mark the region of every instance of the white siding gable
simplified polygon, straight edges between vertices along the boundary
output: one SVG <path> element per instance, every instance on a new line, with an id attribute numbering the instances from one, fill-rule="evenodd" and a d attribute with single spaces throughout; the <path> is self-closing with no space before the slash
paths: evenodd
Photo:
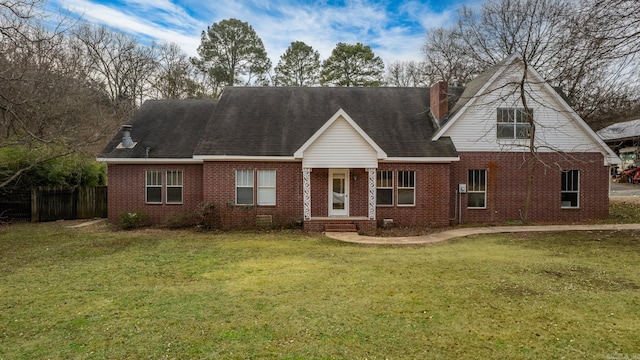
<path id="1" fill-rule="evenodd" d="M 303 167 L 314 168 L 377 168 L 379 159 L 387 156 L 348 116 L 344 111 L 340 110 L 311 138 L 295 153 L 295 158 L 302 158 Z"/>
<path id="2" fill-rule="evenodd" d="M 450 119 L 448 124 L 438 132 L 437 138 L 444 136 L 450 137 L 459 152 L 528 151 L 529 139 L 507 140 L 497 138 L 497 108 L 523 108 L 518 83 L 521 79 L 524 68 L 521 62 L 517 61 L 505 67 L 491 83 L 473 99 L 472 99 Z M 527 106 L 532 109 L 535 125 L 535 144 L 538 152 L 600 152 L 606 156 L 610 155 L 610 150 L 550 86 L 543 81 L 539 74 L 530 69 L 528 76 L 529 81 L 526 87 L 526 96 Z"/>

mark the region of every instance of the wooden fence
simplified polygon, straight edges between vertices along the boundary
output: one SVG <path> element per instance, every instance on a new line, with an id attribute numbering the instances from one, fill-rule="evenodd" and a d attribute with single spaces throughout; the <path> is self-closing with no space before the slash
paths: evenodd
<path id="1" fill-rule="evenodd" d="M 107 216 L 107 186 L 90 187 L 86 186 L 66 187 L 34 187 L 31 191 L 31 222 L 46 221 L 94 218 Z"/>
<path id="2" fill-rule="evenodd" d="M 7 194 L 0 196 L 0 214 L 9 219 L 18 219 L 29 220 L 33 222 L 78 219 L 85 219 L 99 217 L 107 217 L 107 186 L 101 186 L 94 187 L 84 186 L 66 187 L 57 186 L 53 187 L 33 187 L 30 193 L 21 193 Z"/>
<path id="3" fill-rule="evenodd" d="M 14 192 L 2 194 L 0 196 L 0 221 L 5 220 L 19 219 L 22 220 L 30 220 L 31 216 L 31 191 L 21 191 L 19 192 Z"/>

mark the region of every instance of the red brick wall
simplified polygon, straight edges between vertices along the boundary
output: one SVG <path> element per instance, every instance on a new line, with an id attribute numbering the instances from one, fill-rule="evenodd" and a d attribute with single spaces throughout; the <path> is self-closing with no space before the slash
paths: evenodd
<path id="1" fill-rule="evenodd" d="M 353 217 L 357 217 L 368 216 L 368 175 L 364 168 L 359 169 L 350 169 L 348 183 L 349 181 L 349 215 Z M 311 176 L 311 199 L 312 217 L 327 217 L 329 208 L 329 198 L 328 194 L 329 178 L 328 180 L 329 173 L 328 169 L 318 169 L 312 169 Z M 354 180 L 354 175 L 358 178 Z"/>
<path id="2" fill-rule="evenodd" d="M 423 164 L 379 163 L 379 170 L 394 170 L 394 206 L 376 206 L 376 217 L 378 221 L 388 218 L 393 219 L 394 224 L 401 226 L 444 226 L 449 224 L 449 217 L 450 199 L 447 195 L 449 190 L 450 164 Z M 415 206 L 397 206 L 397 171 L 415 170 L 415 197 L 416 202 Z"/>
<path id="3" fill-rule="evenodd" d="M 328 169 L 323 169 L 317 168 L 312 170 L 310 175 L 311 191 L 311 217 L 328 217 Z"/>
<path id="4" fill-rule="evenodd" d="M 154 165 L 138 164 L 134 165 L 108 164 L 108 184 L 109 188 L 108 197 L 108 220 L 113 223 L 118 223 L 120 213 L 127 211 L 142 211 L 149 215 L 152 222 L 161 224 L 169 216 L 174 213 L 193 211 L 202 201 L 202 166 L 198 164 L 172 165 Z M 183 204 L 146 204 L 145 200 L 146 170 L 163 170 L 163 184 L 166 184 L 165 175 L 165 170 L 183 170 Z M 165 198 L 165 187 L 162 190 L 163 202 Z"/>
<path id="5" fill-rule="evenodd" d="M 256 215 L 271 215 L 273 223 L 278 226 L 284 226 L 303 220 L 302 168 L 299 162 L 284 162 L 280 163 L 272 162 L 205 162 L 203 166 L 203 177 L 204 181 L 203 200 L 214 203 L 219 208 L 222 219 L 222 227 L 227 228 L 254 227 L 256 220 Z M 236 170 L 253 170 L 256 177 L 256 170 L 271 170 L 276 169 L 276 206 L 245 206 L 235 205 L 236 197 Z M 254 204 L 257 198 L 257 177 L 254 186 Z"/>
<path id="6" fill-rule="evenodd" d="M 532 203 L 530 210 L 530 221 L 557 221 L 567 222 L 606 218 L 608 214 L 608 168 L 603 165 L 604 159 L 600 153 L 577 153 L 566 155 L 551 153 L 540 153 L 534 177 Z M 501 223 L 507 221 L 521 219 L 520 211 L 524 208 L 528 169 L 527 154 L 519 153 L 461 153 L 459 162 L 452 163 L 451 174 L 450 214 L 453 216 L 455 203 L 455 191 L 459 183 L 467 183 L 467 174 L 469 169 L 487 169 L 487 209 L 467 209 L 467 195 L 462 195 L 462 205 L 461 214 L 463 223 Z M 560 204 L 561 174 L 560 170 L 580 170 L 580 196 L 578 209 L 562 209 Z"/>

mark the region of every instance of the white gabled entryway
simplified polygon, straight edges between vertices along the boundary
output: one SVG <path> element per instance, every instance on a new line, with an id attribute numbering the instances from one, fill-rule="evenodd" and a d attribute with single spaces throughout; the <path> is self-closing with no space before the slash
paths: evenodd
<path id="1" fill-rule="evenodd" d="M 328 192 L 329 196 L 328 205 L 329 205 L 328 214 L 331 217 L 349 217 L 349 169 L 329 169 L 329 177 Z"/>
<path id="2" fill-rule="evenodd" d="M 368 210 L 366 216 L 362 214 L 356 214 L 359 219 L 369 221 L 375 220 L 375 178 L 378 161 L 387 158 L 387 154 L 373 141 L 343 109 L 339 109 L 325 124 L 294 153 L 294 158 L 302 160 L 303 176 L 303 209 L 305 221 L 312 220 L 311 213 L 312 194 L 311 173 L 314 169 L 328 169 L 328 180 L 325 184 L 328 194 L 327 213 L 316 215 L 315 219 L 324 218 L 350 218 L 350 169 L 366 169 L 368 185 Z"/>

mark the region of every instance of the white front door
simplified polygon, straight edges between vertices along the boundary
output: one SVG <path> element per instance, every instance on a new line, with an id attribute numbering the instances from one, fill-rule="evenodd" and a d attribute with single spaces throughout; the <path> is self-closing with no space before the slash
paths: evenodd
<path id="1" fill-rule="evenodd" d="M 349 170 L 347 169 L 331 169 L 329 172 L 329 216 L 348 216 L 349 214 Z"/>

